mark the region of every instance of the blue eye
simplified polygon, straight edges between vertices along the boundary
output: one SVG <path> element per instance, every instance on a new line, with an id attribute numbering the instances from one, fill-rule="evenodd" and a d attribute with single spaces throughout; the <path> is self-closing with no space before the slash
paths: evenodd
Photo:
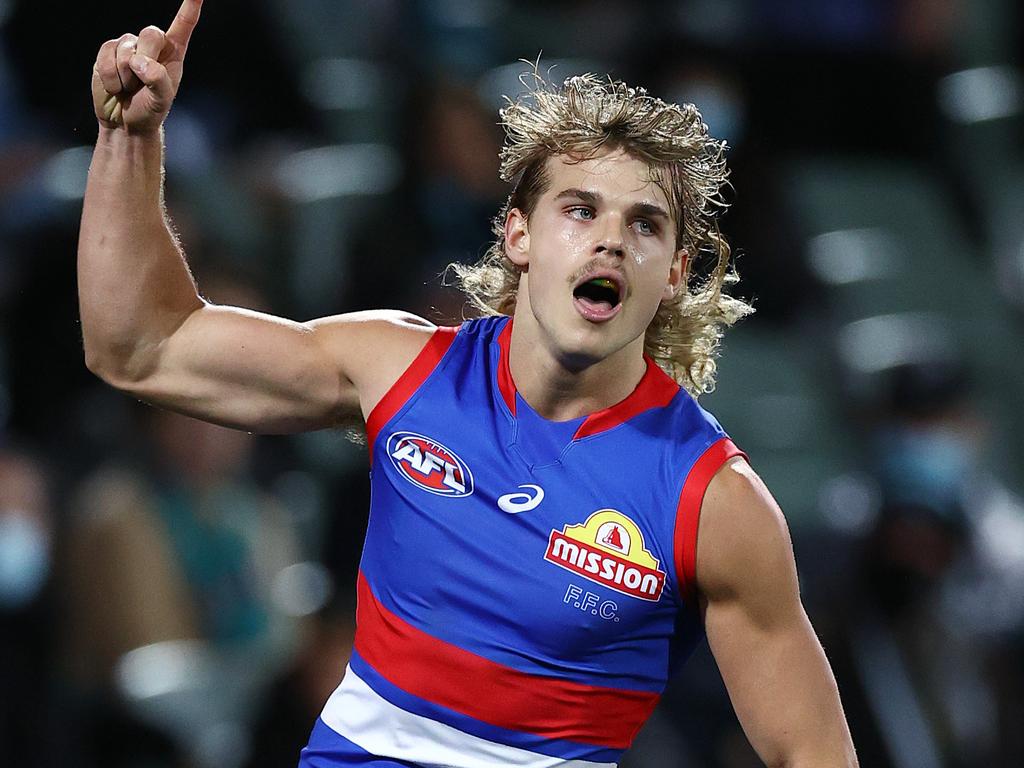
<path id="1" fill-rule="evenodd" d="M 584 220 L 593 220 L 594 216 L 593 210 L 587 207 L 581 206 L 578 206 L 568 209 L 568 212 L 572 217 Z"/>
<path id="2" fill-rule="evenodd" d="M 639 233 L 645 235 L 651 235 L 656 234 L 656 229 L 650 221 L 643 219 L 639 219 L 633 222 L 633 223 Z"/>

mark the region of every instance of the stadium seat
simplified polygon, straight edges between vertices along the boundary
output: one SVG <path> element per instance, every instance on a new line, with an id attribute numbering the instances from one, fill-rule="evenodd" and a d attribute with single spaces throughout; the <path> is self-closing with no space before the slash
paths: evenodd
<path id="1" fill-rule="evenodd" d="M 714 393 L 700 398 L 700 403 L 712 411 L 741 448 L 748 453 L 752 466 L 764 479 L 784 510 L 792 527 L 813 527 L 819 523 L 819 493 L 827 481 L 850 470 L 855 464 L 855 447 L 842 425 L 841 415 L 827 380 L 826 360 L 819 354 L 819 346 L 812 338 L 757 327 L 756 320 L 727 333 L 719 363 L 718 385 Z"/>

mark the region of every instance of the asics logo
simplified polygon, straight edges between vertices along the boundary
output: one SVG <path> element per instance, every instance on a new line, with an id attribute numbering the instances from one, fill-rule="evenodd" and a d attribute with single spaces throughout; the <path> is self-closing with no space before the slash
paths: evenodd
<path id="1" fill-rule="evenodd" d="M 536 508 L 542 501 L 545 495 L 543 490 L 540 486 L 528 484 L 524 484 L 517 487 L 535 491 L 535 495 L 525 492 L 516 492 L 503 495 L 498 498 L 497 503 L 500 509 L 509 514 L 515 514 L 532 510 Z"/>

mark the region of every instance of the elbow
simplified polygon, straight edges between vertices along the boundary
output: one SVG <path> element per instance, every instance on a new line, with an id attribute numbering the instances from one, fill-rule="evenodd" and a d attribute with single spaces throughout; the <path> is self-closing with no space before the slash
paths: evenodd
<path id="1" fill-rule="evenodd" d="M 829 751 L 825 753 L 810 754 L 797 757 L 779 757 L 775 760 L 770 759 L 766 761 L 767 768 L 826 768 L 859 768 L 858 760 L 852 743 L 847 743 L 842 749 Z"/>
<path id="2" fill-rule="evenodd" d="M 110 372 L 113 367 L 110 359 L 110 355 L 103 350 L 94 342 L 91 342 L 87 334 L 83 341 L 84 360 L 86 368 L 97 377 L 109 383 Z"/>
<path id="3" fill-rule="evenodd" d="M 106 384 L 122 390 L 129 388 L 131 382 L 125 374 L 123 367 L 113 362 L 109 356 L 93 353 L 86 349 L 85 364 L 87 369 Z"/>
<path id="4" fill-rule="evenodd" d="M 101 353 L 97 348 L 86 339 L 84 343 L 84 360 L 86 368 L 100 379 L 106 380 L 106 372 L 109 368 L 109 363 L 107 357 Z"/>
<path id="5" fill-rule="evenodd" d="M 137 356 L 92 343 L 86 337 L 84 345 L 84 361 L 87 369 L 100 379 L 109 385 L 124 391 L 132 391 L 145 377 L 144 373 L 145 367 L 138 364 Z"/>

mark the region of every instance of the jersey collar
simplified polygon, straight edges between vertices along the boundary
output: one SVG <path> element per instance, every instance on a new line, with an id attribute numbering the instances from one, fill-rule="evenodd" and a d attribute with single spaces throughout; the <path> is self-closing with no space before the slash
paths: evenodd
<path id="1" fill-rule="evenodd" d="M 623 400 L 607 408 L 588 415 L 573 436 L 575 440 L 605 432 L 650 409 L 666 407 L 681 388 L 645 353 L 646 370 L 641 380 L 633 391 Z M 513 322 L 510 317 L 497 338 L 500 354 L 497 372 L 497 385 L 503 400 L 512 415 L 516 416 L 516 388 L 510 371 L 509 353 Z"/>

